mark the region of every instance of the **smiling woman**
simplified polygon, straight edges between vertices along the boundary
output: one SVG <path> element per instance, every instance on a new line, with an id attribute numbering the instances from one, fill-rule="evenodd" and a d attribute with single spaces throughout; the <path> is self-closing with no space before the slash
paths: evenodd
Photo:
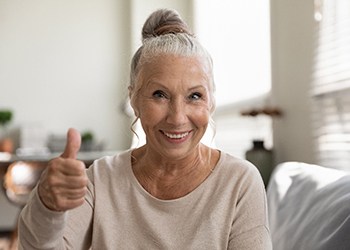
<path id="1" fill-rule="evenodd" d="M 265 189 L 260 175 L 256 167 L 246 161 L 201 143 L 215 107 L 211 56 L 189 30 L 177 12 L 173 10 L 161 9 L 152 13 L 143 26 L 143 43 L 132 58 L 129 92 L 132 107 L 136 117 L 140 120 L 146 135 L 146 143 L 141 147 L 130 149 L 112 156 L 104 157 L 94 162 L 86 172 L 82 162 L 76 159 L 80 146 L 80 138 L 77 130 L 69 129 L 67 136 L 67 145 L 62 155 L 50 161 L 43 173 L 27 205 L 22 211 L 19 224 L 20 236 L 20 246 L 24 249 L 63 249 L 68 245 L 75 249 L 112 249 L 116 246 L 126 249 L 247 249 L 267 250 L 271 249 L 271 244 L 267 220 L 267 213 Z"/>

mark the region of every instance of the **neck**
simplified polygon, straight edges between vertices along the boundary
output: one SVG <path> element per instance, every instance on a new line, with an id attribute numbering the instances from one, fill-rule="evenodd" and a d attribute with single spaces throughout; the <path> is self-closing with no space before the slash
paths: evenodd
<path id="1" fill-rule="evenodd" d="M 192 191 L 209 176 L 215 163 L 210 162 L 211 158 L 210 149 L 203 145 L 197 147 L 192 154 L 180 159 L 168 159 L 155 154 L 148 150 L 146 146 L 136 150 L 133 153 L 134 158 L 133 167 L 134 174 L 140 183 L 149 193 L 158 198 L 165 199 L 172 199 L 181 197 Z"/>
<path id="2" fill-rule="evenodd" d="M 185 156 L 178 157 L 174 158 L 169 158 L 171 157 L 161 155 L 145 146 L 142 154 L 140 159 L 147 165 L 148 170 L 155 171 L 159 171 L 166 172 L 170 174 L 173 172 L 178 173 L 191 171 L 191 169 L 195 168 L 204 163 L 208 159 L 206 152 L 208 152 L 208 148 L 203 145 L 199 144 L 197 147 L 192 150 L 192 152 Z"/>

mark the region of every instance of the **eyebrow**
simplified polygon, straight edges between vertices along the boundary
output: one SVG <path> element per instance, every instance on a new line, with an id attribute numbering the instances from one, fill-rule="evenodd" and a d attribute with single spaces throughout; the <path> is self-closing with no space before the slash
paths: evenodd
<path id="1" fill-rule="evenodd" d="M 203 89 L 207 90 L 207 88 L 205 86 L 201 85 L 197 85 L 195 86 L 190 88 L 189 90 L 192 90 L 200 88 Z"/>
<path id="2" fill-rule="evenodd" d="M 158 86 L 163 88 L 167 90 L 169 90 L 167 86 L 156 81 L 151 81 L 147 82 L 145 87 L 147 87 L 151 85 L 158 85 Z M 207 87 L 206 87 L 203 85 L 196 85 L 192 87 L 191 87 L 188 89 L 189 91 L 197 89 L 201 89 L 208 90 Z"/>

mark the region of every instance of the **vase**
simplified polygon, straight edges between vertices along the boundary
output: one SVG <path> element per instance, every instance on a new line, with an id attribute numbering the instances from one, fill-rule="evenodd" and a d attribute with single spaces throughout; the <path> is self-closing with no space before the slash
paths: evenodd
<path id="1" fill-rule="evenodd" d="M 267 187 L 269 180 L 273 167 L 274 162 L 273 155 L 273 151 L 265 148 L 264 141 L 262 140 L 253 140 L 253 144 L 251 149 L 247 150 L 245 154 L 246 159 L 256 166 L 260 173 L 262 177 L 262 178 L 266 188 Z"/>
<path id="2" fill-rule="evenodd" d="M 0 139 L 0 152 L 3 152 L 12 154 L 14 150 L 14 146 L 13 141 L 11 138 L 2 138 L 4 139 Z"/>

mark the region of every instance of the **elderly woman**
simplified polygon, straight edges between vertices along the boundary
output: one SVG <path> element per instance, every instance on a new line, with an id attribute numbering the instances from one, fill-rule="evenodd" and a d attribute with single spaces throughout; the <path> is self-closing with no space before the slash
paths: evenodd
<path id="1" fill-rule="evenodd" d="M 136 118 L 140 120 L 146 135 L 146 144 L 138 148 L 128 150 L 112 157 L 108 156 L 96 161 L 85 171 L 84 164 L 76 159 L 80 146 L 80 135 L 75 129 L 69 129 L 66 148 L 61 156 L 50 161 L 20 218 L 19 227 L 20 249 L 118 249 L 271 249 L 268 225 L 264 185 L 256 168 L 248 162 L 207 146 L 200 142 L 211 119 L 211 114 L 215 108 L 213 75 L 211 58 L 193 35 L 177 13 L 171 10 L 158 10 L 149 17 L 142 28 L 143 44 L 133 57 L 131 68 L 129 92 L 131 102 Z"/>

